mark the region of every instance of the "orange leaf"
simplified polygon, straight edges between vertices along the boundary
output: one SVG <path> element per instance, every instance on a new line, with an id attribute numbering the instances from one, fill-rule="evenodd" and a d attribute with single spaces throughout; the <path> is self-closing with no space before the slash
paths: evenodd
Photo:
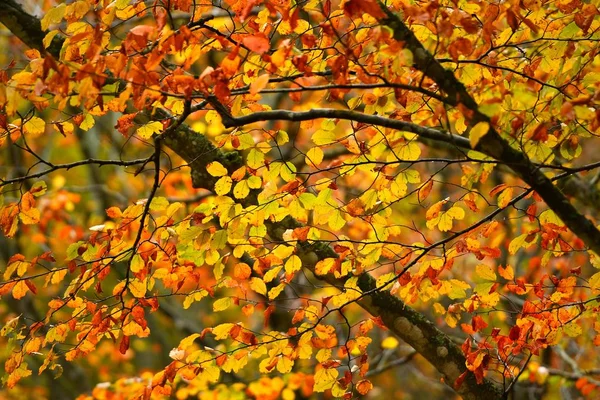
<path id="1" fill-rule="evenodd" d="M 29 290 L 28 286 L 24 280 L 20 280 L 22 281 L 17 282 L 13 289 L 12 294 L 15 299 L 20 299 L 24 297 Z"/>
<path id="2" fill-rule="evenodd" d="M 419 202 L 423 202 L 429 195 L 433 186 L 433 181 L 432 179 L 418 189 L 418 196 Z"/>
<path id="3" fill-rule="evenodd" d="M 268 38 L 263 34 L 257 34 L 255 35 L 250 35 L 243 38 L 242 43 L 250 50 L 259 54 L 262 54 L 270 50 L 270 43 Z"/>
<path id="4" fill-rule="evenodd" d="M 250 84 L 250 94 L 256 94 L 266 87 L 269 82 L 270 75 L 268 74 L 264 74 L 260 76 Z"/>
<path id="5" fill-rule="evenodd" d="M 373 388 L 373 384 L 368 380 L 362 380 L 357 383 L 356 388 L 359 393 L 363 395 L 365 395 Z"/>
<path id="6" fill-rule="evenodd" d="M 246 280 L 250 277 L 251 273 L 251 269 L 247 264 L 243 263 L 239 263 L 235 265 L 234 270 L 234 277 L 238 280 Z"/>

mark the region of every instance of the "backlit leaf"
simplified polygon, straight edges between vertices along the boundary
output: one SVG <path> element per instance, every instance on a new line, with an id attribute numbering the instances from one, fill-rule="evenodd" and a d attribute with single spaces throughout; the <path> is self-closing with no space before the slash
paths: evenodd
<path id="1" fill-rule="evenodd" d="M 475 149 L 481 139 L 489 132 L 490 128 L 489 123 L 483 121 L 478 123 L 470 129 L 469 137 L 471 148 Z"/>
<path id="2" fill-rule="evenodd" d="M 227 175 L 228 172 L 226 168 L 220 163 L 216 161 L 209 163 L 206 168 L 210 175 L 214 176 L 215 177 L 221 177 L 225 175 Z"/>
<path id="3" fill-rule="evenodd" d="M 153 121 L 153 122 L 148 123 L 140 127 L 136 130 L 136 134 L 140 136 L 143 139 L 148 139 L 153 136 L 152 135 L 161 133 L 163 129 L 163 125 L 162 123 L 157 121 Z"/>

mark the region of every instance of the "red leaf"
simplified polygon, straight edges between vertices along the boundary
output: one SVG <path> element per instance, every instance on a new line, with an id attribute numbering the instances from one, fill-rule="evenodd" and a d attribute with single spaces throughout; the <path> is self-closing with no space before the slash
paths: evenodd
<path id="1" fill-rule="evenodd" d="M 479 316 L 475 316 L 472 320 L 472 326 L 474 331 L 477 332 L 487 327 L 488 325 L 483 319 L 483 318 Z"/>
<path id="2" fill-rule="evenodd" d="M 119 346 L 119 350 L 121 354 L 125 354 L 129 348 L 130 338 L 129 336 L 123 336 Z"/>
<path id="3" fill-rule="evenodd" d="M 25 283 L 29 289 L 34 295 L 37 294 L 37 288 L 33 282 L 31 280 L 27 279 L 26 278 Z"/>
<path id="4" fill-rule="evenodd" d="M 513 326 L 510 331 L 509 334 L 509 338 L 514 341 L 518 339 L 520 335 L 520 328 L 517 326 Z"/>
<path id="5" fill-rule="evenodd" d="M 457 390 L 461 387 L 468 373 L 468 371 L 465 371 L 455 380 L 454 385 L 454 389 Z"/>
<path id="6" fill-rule="evenodd" d="M 352 17 L 359 17 L 366 13 L 370 14 L 372 16 L 377 19 L 386 17 L 386 15 L 379 5 L 376 0 L 350 0 L 344 4 L 344 12 L 347 16 Z"/>

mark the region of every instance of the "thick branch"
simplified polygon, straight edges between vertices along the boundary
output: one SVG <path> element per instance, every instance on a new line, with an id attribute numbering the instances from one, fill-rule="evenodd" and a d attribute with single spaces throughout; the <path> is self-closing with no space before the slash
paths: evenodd
<path id="1" fill-rule="evenodd" d="M 43 48 L 43 41 L 46 33 L 41 28 L 41 24 L 39 19 L 25 12 L 20 4 L 13 0 L 2 0 L 0 3 L 0 22 L 29 47 L 36 49 L 43 53 L 47 50 Z M 53 40 L 52 44 L 47 51 L 51 54 L 55 53 L 55 57 L 57 56 L 62 44 Z"/>

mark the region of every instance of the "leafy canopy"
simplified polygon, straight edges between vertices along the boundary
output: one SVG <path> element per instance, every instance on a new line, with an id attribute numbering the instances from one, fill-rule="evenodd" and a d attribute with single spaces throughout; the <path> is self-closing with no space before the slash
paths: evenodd
<path id="1" fill-rule="evenodd" d="M 0 311 L 4 385 L 18 395 L 60 398 L 272 398 L 344 397 L 409 392 L 416 396 L 447 397 L 444 387 L 402 372 L 407 363 L 467 398 L 501 399 L 515 391 L 598 396 L 598 374 L 600 259 L 597 135 L 600 131 L 599 1 L 410 1 L 406 0 L 290 1 L 254 0 L 89 1 L 45 2 L 38 19 L 13 0 L 0 3 L 0 21 L 13 36 L 3 34 L 0 79 Z"/>

